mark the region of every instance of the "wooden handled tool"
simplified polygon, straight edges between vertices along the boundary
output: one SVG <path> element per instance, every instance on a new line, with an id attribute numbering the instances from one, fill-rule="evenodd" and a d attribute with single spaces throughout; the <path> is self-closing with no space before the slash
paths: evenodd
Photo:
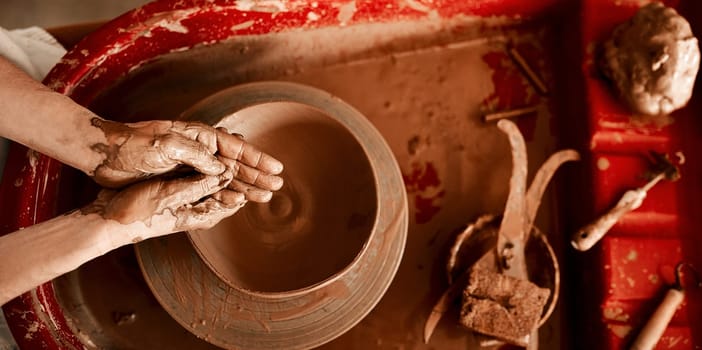
<path id="1" fill-rule="evenodd" d="M 676 288 L 672 288 L 667 291 L 663 300 L 651 316 L 631 347 L 631 350 L 644 350 L 653 349 L 661 337 L 677 309 L 681 304 L 684 299 L 684 291 Z"/>
<path id="2" fill-rule="evenodd" d="M 682 303 L 685 297 L 685 292 L 682 286 L 680 275 L 681 268 L 686 265 L 681 263 L 676 267 L 676 284 L 666 292 L 664 298 L 646 323 L 635 340 L 630 349 L 633 350 L 648 350 L 653 349 L 660 339 L 675 313 L 677 309 Z"/>
<path id="3" fill-rule="evenodd" d="M 679 176 L 679 169 L 674 165 L 665 157 L 658 155 L 653 155 L 656 159 L 656 172 L 654 177 L 642 187 L 626 191 L 619 200 L 616 205 L 594 221 L 580 229 L 572 236 L 571 243 L 574 248 L 581 251 L 586 251 L 593 247 L 624 215 L 640 207 L 646 197 L 649 190 L 662 180 L 666 179 L 671 181 L 676 180 Z"/>

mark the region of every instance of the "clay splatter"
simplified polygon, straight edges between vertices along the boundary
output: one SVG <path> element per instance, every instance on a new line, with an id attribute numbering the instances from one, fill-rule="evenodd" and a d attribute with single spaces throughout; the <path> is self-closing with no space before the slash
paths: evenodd
<path id="1" fill-rule="evenodd" d="M 441 188 L 441 183 L 437 171 L 432 163 L 413 163 L 411 174 L 402 174 L 406 189 L 409 194 L 414 194 L 415 216 L 415 222 L 419 224 L 429 222 L 441 209 L 440 203 L 445 193 Z"/>

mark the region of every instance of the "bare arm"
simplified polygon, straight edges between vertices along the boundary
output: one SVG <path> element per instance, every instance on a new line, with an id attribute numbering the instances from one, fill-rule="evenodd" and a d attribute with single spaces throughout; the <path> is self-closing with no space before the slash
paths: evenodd
<path id="1" fill-rule="evenodd" d="M 71 271 L 87 261 L 104 254 L 118 246 L 122 240 L 125 245 L 129 236 L 127 231 L 121 238 L 116 229 L 109 232 L 107 222 L 97 214 L 83 215 L 78 211 L 68 215 L 58 217 L 7 235 L 0 237 L 0 254 L 3 258 L 3 262 L 0 266 L 0 305 L 5 303 L 25 292 L 64 273 Z M 117 237 L 116 241 L 110 240 Z"/>
<path id="2" fill-rule="evenodd" d="M 284 168 L 280 162 L 224 129 L 218 129 L 199 123 L 158 120 L 126 124 L 103 119 L 64 96 L 52 91 L 33 79 L 0 56 L 0 136 L 6 137 L 78 169 L 91 176 L 101 185 L 111 188 L 124 188 L 120 191 L 103 190 L 93 204 L 81 210 L 0 237 L 0 305 L 26 291 L 73 269 L 94 258 L 126 244 L 179 231 L 207 228 L 236 212 L 247 201 L 266 202 L 271 198 L 272 192 L 282 187 L 283 179 L 277 176 Z M 181 165 L 193 167 L 200 174 L 172 179 L 154 176 L 170 172 Z"/>
<path id="3" fill-rule="evenodd" d="M 0 256 L 2 260 L 0 267 L 0 305 L 28 290 L 74 269 L 86 262 L 121 246 L 154 237 L 180 231 L 209 228 L 224 218 L 233 214 L 246 203 L 244 194 L 225 188 L 233 178 L 230 170 L 219 176 L 196 175 L 172 180 L 154 179 L 135 184 L 121 191 L 103 190 L 96 201 L 84 208 L 4 236 L 0 237 Z"/>
<path id="4" fill-rule="evenodd" d="M 273 188 L 283 184 L 275 175 L 282 171 L 283 167 L 281 163 L 236 136 L 204 124 L 162 120 L 157 120 L 126 124 L 103 119 L 65 96 L 55 92 L 32 79 L 8 61 L 0 57 L 0 136 L 6 137 L 82 171 L 92 177 L 100 184 L 106 187 L 117 188 L 152 176 L 169 172 L 181 165 L 191 166 L 204 175 L 219 175 L 233 162 L 247 171 L 263 174 L 261 180 L 275 183 Z"/>
<path id="5" fill-rule="evenodd" d="M 77 104 L 67 97 L 57 93 L 37 82 L 0 56 L 0 135 L 29 147 L 93 176 L 95 170 L 105 159 L 105 155 L 90 150 L 91 145 L 106 142 L 104 132 L 90 125 L 90 119 L 96 117 L 93 113 Z"/>

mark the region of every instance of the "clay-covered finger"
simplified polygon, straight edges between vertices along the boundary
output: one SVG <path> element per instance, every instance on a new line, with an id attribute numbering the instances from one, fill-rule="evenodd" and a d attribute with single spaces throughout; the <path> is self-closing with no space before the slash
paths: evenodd
<path id="1" fill-rule="evenodd" d="M 168 134 L 163 136 L 158 140 L 157 145 L 166 157 L 181 164 L 185 164 L 194 168 L 201 173 L 208 175 L 218 175 L 225 171 L 225 165 L 214 156 L 206 145 L 197 141 L 189 139 L 181 135 L 172 134 Z"/>
<path id="2" fill-rule="evenodd" d="M 186 205 L 198 202 L 205 197 L 213 194 L 223 189 L 228 184 L 229 180 L 227 177 L 198 174 L 198 175 L 170 180 L 162 180 L 157 189 L 157 193 L 152 196 L 159 201 L 159 210 L 169 208 L 174 209 Z"/>
<path id="3" fill-rule="evenodd" d="M 137 221 L 147 222 L 150 217 L 168 212 L 173 213 L 180 208 L 190 206 L 204 198 L 221 190 L 228 185 L 231 179 L 220 176 L 211 176 L 198 174 L 193 176 L 173 179 L 155 178 L 134 184 L 114 194 L 114 196 L 102 198 L 107 200 L 93 202 L 103 207 L 95 207 L 91 209 L 104 212 L 104 217 L 124 224 L 128 224 Z"/>
<path id="4" fill-rule="evenodd" d="M 222 156 L 240 161 L 249 166 L 269 174 L 280 174 L 283 170 L 283 164 L 279 161 L 271 156 L 261 151 L 237 136 L 217 130 L 218 138 L 218 147 L 219 151 Z"/>
<path id="5" fill-rule="evenodd" d="M 176 226 L 176 230 L 181 231 L 198 230 L 211 228 L 222 220 L 236 213 L 245 203 L 245 200 L 236 205 L 228 205 L 214 198 L 213 196 L 193 206 L 186 207 L 182 207 L 176 212 L 179 219 Z"/>
<path id="6" fill-rule="evenodd" d="M 245 204 L 246 200 L 245 195 L 240 192 L 227 189 L 223 189 L 218 192 L 214 193 L 211 197 L 219 202 L 224 206 L 228 208 L 237 207 Z"/>
<path id="7" fill-rule="evenodd" d="M 235 133 L 231 132 L 225 127 L 217 127 L 217 130 L 223 132 L 227 134 L 230 134 L 239 138 L 242 140 L 244 140 L 244 136 L 243 135 L 239 133 Z"/>
<path id="8" fill-rule="evenodd" d="M 187 138 L 201 143 L 206 146 L 211 154 L 217 153 L 217 131 L 211 126 L 198 122 L 192 122 L 174 121 L 169 131 L 183 136 Z"/>
<path id="9" fill-rule="evenodd" d="M 234 178 L 258 188 L 269 191 L 278 191 L 283 185 L 283 179 L 278 176 L 266 174 L 259 170 L 241 163 L 233 159 L 222 157 L 218 159 L 227 166 L 233 173 Z"/>
<path id="10" fill-rule="evenodd" d="M 243 182 L 237 179 L 233 179 L 229 185 L 228 188 L 235 191 L 243 193 L 247 200 L 260 203 L 264 203 L 269 201 L 272 197 L 272 192 L 255 187 L 249 184 Z"/>

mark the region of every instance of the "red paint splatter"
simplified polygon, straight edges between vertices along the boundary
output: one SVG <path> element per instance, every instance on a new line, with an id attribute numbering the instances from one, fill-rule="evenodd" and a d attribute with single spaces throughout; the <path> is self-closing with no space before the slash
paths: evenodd
<path id="1" fill-rule="evenodd" d="M 432 163 L 413 163 L 410 175 L 403 174 L 406 189 L 409 194 L 414 193 L 414 210 L 415 222 L 419 224 L 428 222 L 440 211 L 441 207 L 439 204 L 445 193 L 444 191 L 429 195 L 423 194 L 427 189 L 440 187 L 441 183 L 439 179 L 438 173 Z"/>
<path id="2" fill-rule="evenodd" d="M 432 197 L 426 197 L 426 198 L 419 194 L 415 194 L 415 221 L 417 224 L 421 224 L 429 222 L 441 209 L 437 202 L 440 202 L 440 199 L 444 197 L 445 192 L 441 191 L 436 195 Z"/>
<path id="3" fill-rule="evenodd" d="M 441 185 L 438 177 L 438 173 L 432 163 L 423 163 L 425 164 L 412 163 L 412 171 L 410 175 L 403 174 L 403 178 L 407 191 L 411 193 L 423 191 L 430 187 L 437 187 Z"/>
<path id="4" fill-rule="evenodd" d="M 539 103 L 539 98 L 538 94 L 518 67 L 505 51 L 494 51 L 483 55 L 482 60 L 493 70 L 492 79 L 494 90 L 492 94 L 483 100 L 483 104 L 490 107 L 491 112 L 503 111 L 535 105 Z M 533 140 L 536 126 L 537 114 L 533 114 L 522 116 L 515 120 L 524 136 L 527 141 Z M 520 53 L 528 62 L 532 62 L 531 58 L 537 49 L 533 47 L 521 45 L 518 48 Z M 535 69 L 532 63 L 531 68 Z"/>
<path id="5" fill-rule="evenodd" d="M 535 93 L 531 94 L 532 98 L 528 98 L 528 89 L 533 89 L 517 67 L 513 64 L 511 59 L 507 53 L 503 51 L 493 51 L 483 55 L 483 61 L 493 70 L 492 79 L 494 87 L 494 92 L 483 101 L 495 103 L 494 108 L 499 109 L 509 109 L 523 106 L 528 103 L 533 103 L 537 102 Z"/>

